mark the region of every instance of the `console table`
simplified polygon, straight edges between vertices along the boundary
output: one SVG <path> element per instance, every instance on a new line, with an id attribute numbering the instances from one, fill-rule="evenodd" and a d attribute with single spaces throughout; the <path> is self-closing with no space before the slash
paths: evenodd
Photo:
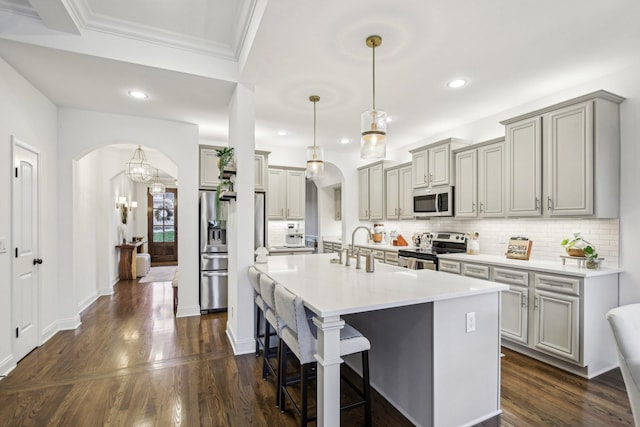
<path id="1" fill-rule="evenodd" d="M 135 242 L 128 242 L 116 246 L 116 248 L 120 249 L 119 276 L 120 279 L 136 279 L 137 275 L 136 266 L 136 250 L 144 244 L 144 241 L 137 241 Z"/>

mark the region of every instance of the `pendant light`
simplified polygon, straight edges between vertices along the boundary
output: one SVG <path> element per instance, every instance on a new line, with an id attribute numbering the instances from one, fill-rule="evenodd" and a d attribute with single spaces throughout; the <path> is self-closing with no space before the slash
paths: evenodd
<path id="1" fill-rule="evenodd" d="M 132 180 L 136 182 L 146 182 L 150 180 L 152 176 L 151 174 L 152 168 L 150 164 L 146 162 L 146 157 L 141 147 L 139 145 L 131 159 L 126 165 L 126 173 L 128 177 Z"/>
<path id="2" fill-rule="evenodd" d="M 152 196 L 160 195 L 164 193 L 166 188 L 165 187 L 165 186 L 159 179 L 158 169 L 156 167 L 156 172 L 154 181 L 152 184 L 149 188 L 149 190 Z"/>
<path id="3" fill-rule="evenodd" d="M 386 141 L 387 119 L 387 113 L 382 110 L 376 109 L 375 98 L 375 48 L 381 45 L 382 41 L 381 37 L 377 35 L 371 35 L 366 40 L 366 45 L 372 49 L 373 55 L 373 108 L 362 113 L 361 118 L 361 153 L 360 157 L 364 159 L 384 159 L 386 155 Z"/>
<path id="4" fill-rule="evenodd" d="M 314 118 L 313 141 L 313 146 L 307 147 L 307 162 L 306 177 L 312 179 L 320 177 L 324 171 L 323 148 L 316 145 L 316 104 L 320 99 L 318 95 L 313 95 L 308 98 L 313 103 L 314 109 Z"/>

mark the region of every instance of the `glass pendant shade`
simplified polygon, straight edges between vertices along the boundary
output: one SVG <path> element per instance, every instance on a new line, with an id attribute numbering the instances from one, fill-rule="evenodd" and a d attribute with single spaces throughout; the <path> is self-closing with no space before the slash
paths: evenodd
<path id="1" fill-rule="evenodd" d="M 150 193 L 155 196 L 164 193 L 166 189 L 165 185 L 159 180 L 158 170 L 156 168 L 156 173 L 154 181 L 149 188 Z"/>
<path id="2" fill-rule="evenodd" d="M 126 173 L 128 177 L 132 180 L 136 182 L 146 182 L 150 180 L 152 176 L 152 168 L 150 164 L 146 162 L 146 158 L 144 152 L 139 145 L 131 159 L 126 165 Z"/>
<path id="3" fill-rule="evenodd" d="M 308 146 L 307 149 L 307 160 L 306 177 L 311 179 L 316 178 L 322 175 L 324 171 L 323 148 L 319 146 Z"/>
<path id="4" fill-rule="evenodd" d="M 384 159 L 386 155 L 386 142 L 387 120 L 387 112 L 380 110 L 369 110 L 362 113 L 361 118 L 361 152 L 360 157 L 363 159 Z"/>
<path id="5" fill-rule="evenodd" d="M 307 147 L 307 159 L 306 178 L 312 179 L 320 177 L 324 171 L 324 163 L 323 159 L 324 155 L 322 147 L 316 145 L 316 104 L 320 99 L 318 95 L 313 95 L 308 98 L 314 105 L 314 111 L 313 146 Z"/>

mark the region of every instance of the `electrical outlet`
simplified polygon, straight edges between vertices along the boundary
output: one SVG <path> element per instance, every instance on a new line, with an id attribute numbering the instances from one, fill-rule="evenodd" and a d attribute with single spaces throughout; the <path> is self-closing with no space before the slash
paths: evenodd
<path id="1" fill-rule="evenodd" d="M 7 238 L 5 237 L 0 237 L 0 253 L 6 253 L 7 251 Z"/>
<path id="2" fill-rule="evenodd" d="M 475 312 L 468 312 L 470 313 L 466 313 L 466 331 L 467 333 L 475 331 L 476 327 L 476 321 Z"/>

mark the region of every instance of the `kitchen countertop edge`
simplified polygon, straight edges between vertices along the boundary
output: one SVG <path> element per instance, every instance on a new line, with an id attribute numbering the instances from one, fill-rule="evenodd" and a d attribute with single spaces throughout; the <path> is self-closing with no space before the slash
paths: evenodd
<path id="1" fill-rule="evenodd" d="M 543 272 L 581 277 L 591 277 L 604 276 L 623 272 L 622 268 L 604 268 L 597 270 L 593 270 L 570 265 L 562 265 L 560 260 L 556 263 L 549 261 L 521 260 L 509 259 L 495 255 L 480 255 L 459 254 L 444 254 L 438 255 L 438 258 L 471 263 L 489 264 L 495 266 L 514 268 Z"/>

